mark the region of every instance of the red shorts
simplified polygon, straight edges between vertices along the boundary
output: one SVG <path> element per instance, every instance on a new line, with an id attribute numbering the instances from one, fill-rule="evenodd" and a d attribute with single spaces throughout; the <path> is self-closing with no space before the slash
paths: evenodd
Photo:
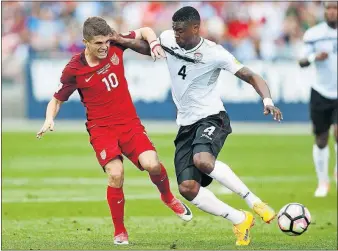
<path id="1" fill-rule="evenodd" d="M 119 157 L 122 159 L 122 154 L 128 158 L 132 162 L 141 170 L 145 170 L 139 165 L 138 159 L 140 154 L 146 151 L 151 150 L 155 151 L 155 147 L 147 135 L 144 127 L 141 123 L 139 119 L 135 119 L 127 123 L 120 125 L 98 126 L 94 126 L 88 129 L 88 132 L 90 136 L 90 142 L 94 149 L 97 158 L 101 166 L 103 167 L 114 158 Z"/>

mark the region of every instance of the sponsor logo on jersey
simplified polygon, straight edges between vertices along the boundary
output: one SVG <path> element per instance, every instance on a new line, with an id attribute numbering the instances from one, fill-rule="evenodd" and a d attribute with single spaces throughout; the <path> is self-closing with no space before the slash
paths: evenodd
<path id="1" fill-rule="evenodd" d="M 194 52 L 194 58 L 196 63 L 198 63 L 202 60 L 203 56 L 200 52 L 196 52 L 195 54 Z"/>
<path id="2" fill-rule="evenodd" d="M 201 138 L 204 137 L 210 140 L 212 140 L 212 138 L 206 134 L 202 134 L 201 137 Z"/>
<path id="3" fill-rule="evenodd" d="M 105 160 L 106 158 L 106 151 L 104 150 L 102 150 L 100 154 L 101 159 Z"/>
<path id="4" fill-rule="evenodd" d="M 107 72 L 111 65 L 109 63 L 104 66 L 104 67 L 97 71 L 97 74 L 103 74 Z"/>
<path id="5" fill-rule="evenodd" d="M 90 80 L 95 74 L 92 74 L 90 77 L 85 79 L 85 82 L 89 82 Z"/>
<path id="6" fill-rule="evenodd" d="M 118 56 L 114 53 L 114 55 L 110 58 L 110 62 L 111 61 L 113 65 L 118 65 L 119 64 L 119 60 Z"/>

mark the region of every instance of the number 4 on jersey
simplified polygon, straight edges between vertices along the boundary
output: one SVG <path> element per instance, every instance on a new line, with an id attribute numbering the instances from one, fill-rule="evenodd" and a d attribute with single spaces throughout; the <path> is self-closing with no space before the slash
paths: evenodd
<path id="1" fill-rule="evenodd" d="M 182 76 L 182 79 L 185 80 L 186 74 L 186 67 L 184 64 L 179 71 L 178 74 L 178 75 Z"/>

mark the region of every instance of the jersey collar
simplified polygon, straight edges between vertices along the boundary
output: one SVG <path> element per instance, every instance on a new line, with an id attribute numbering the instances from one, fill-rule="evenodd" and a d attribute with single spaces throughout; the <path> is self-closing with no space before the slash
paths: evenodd
<path id="1" fill-rule="evenodd" d="M 195 51 L 203 44 L 204 40 L 204 38 L 202 37 L 200 37 L 200 41 L 194 48 L 187 50 L 186 50 L 182 48 L 181 48 L 185 53 L 189 53 Z"/>

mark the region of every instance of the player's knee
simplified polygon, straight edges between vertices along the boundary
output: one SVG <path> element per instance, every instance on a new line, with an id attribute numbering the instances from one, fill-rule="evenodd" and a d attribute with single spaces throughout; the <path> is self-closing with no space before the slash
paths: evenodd
<path id="1" fill-rule="evenodd" d="M 161 172 L 161 166 L 159 161 L 155 160 L 150 160 L 148 161 L 142 165 L 143 168 L 148 171 L 150 175 L 159 175 Z"/>
<path id="2" fill-rule="evenodd" d="M 195 181 L 193 180 L 185 180 L 187 181 L 183 181 L 179 186 L 179 191 L 182 196 L 189 201 L 193 200 L 197 195 L 199 190 L 200 185 Z"/>
<path id="3" fill-rule="evenodd" d="M 105 170 L 108 176 L 108 185 L 112 187 L 118 187 L 116 188 L 122 187 L 124 179 L 124 173 L 123 166 L 121 165 L 107 165 L 105 168 Z"/>
<path id="4" fill-rule="evenodd" d="M 159 175 L 161 172 L 161 165 L 156 152 L 151 150 L 152 151 L 146 151 L 141 154 L 140 155 L 138 161 L 139 159 L 139 163 L 142 167 L 144 169 L 149 172 L 150 175 Z"/>
<path id="5" fill-rule="evenodd" d="M 317 147 L 321 149 L 326 147 L 328 143 L 328 132 L 326 132 L 316 135 L 316 145 L 319 146 Z"/>
<path id="6" fill-rule="evenodd" d="M 159 175 L 161 172 L 161 166 L 160 162 L 156 161 L 154 162 L 150 162 L 148 166 L 145 168 L 146 167 L 142 167 L 148 171 L 150 175 Z"/>
<path id="7" fill-rule="evenodd" d="M 206 157 L 208 156 L 204 156 L 200 153 L 198 153 L 194 155 L 193 158 L 194 165 L 201 171 L 208 174 L 211 173 L 214 167 L 214 160 L 211 158 Z"/>

